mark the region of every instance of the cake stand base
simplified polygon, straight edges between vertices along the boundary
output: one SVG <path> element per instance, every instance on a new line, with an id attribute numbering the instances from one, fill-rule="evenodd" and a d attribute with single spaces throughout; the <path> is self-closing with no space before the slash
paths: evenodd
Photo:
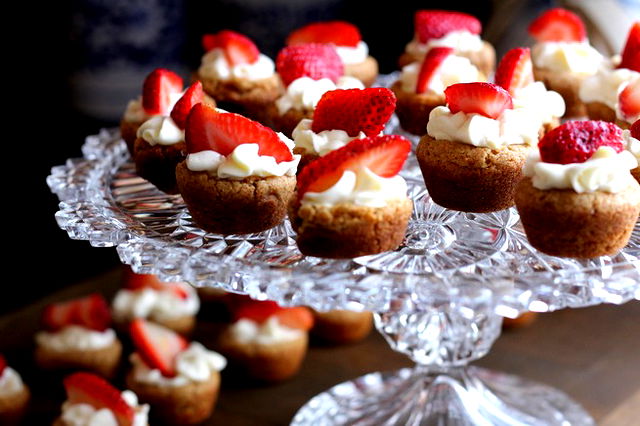
<path id="1" fill-rule="evenodd" d="M 581 407 L 562 392 L 541 384 L 510 375 L 476 367 L 451 369 L 439 374 L 430 374 L 422 367 L 382 373 L 378 372 L 362 376 L 352 381 L 342 383 L 314 397 L 297 412 L 291 424 L 296 426 L 307 425 L 406 425 L 462 426 L 473 425 L 491 426 L 524 425 L 546 426 L 557 425 L 567 426 L 572 425 L 588 426 L 596 423 Z"/>

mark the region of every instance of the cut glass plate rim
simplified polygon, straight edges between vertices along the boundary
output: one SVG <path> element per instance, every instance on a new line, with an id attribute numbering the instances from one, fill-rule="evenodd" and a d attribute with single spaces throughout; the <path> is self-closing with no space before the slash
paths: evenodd
<path id="1" fill-rule="evenodd" d="M 319 310 L 340 309 L 383 311 L 399 309 L 409 313 L 432 309 L 435 303 L 449 303 L 473 309 L 476 305 L 490 303 L 500 315 L 514 317 L 527 310 L 543 312 L 568 307 L 588 306 L 600 303 L 623 303 L 632 299 L 640 299 L 640 226 L 636 224 L 631 244 L 634 250 L 624 249 L 614 260 L 606 257 L 582 262 L 546 257 L 558 262 L 544 267 L 536 265 L 529 272 L 520 268 L 535 257 L 535 253 L 506 261 L 500 251 L 483 265 L 440 271 L 424 275 L 373 270 L 354 261 L 331 261 L 285 267 L 265 264 L 167 240 L 165 235 L 137 226 L 136 220 L 115 204 L 111 187 L 112 176 L 130 159 L 117 129 L 103 129 L 99 134 L 88 137 L 82 149 L 83 158 L 71 159 L 64 165 L 53 168 L 47 182 L 60 201 L 56 218 L 60 227 L 73 239 L 85 240 L 98 247 L 116 247 L 121 261 L 140 273 L 152 273 L 167 281 L 187 281 L 198 287 L 214 287 L 263 299 L 267 298 L 285 305 L 307 305 Z M 517 231 L 510 230 L 512 239 L 517 240 Z"/>

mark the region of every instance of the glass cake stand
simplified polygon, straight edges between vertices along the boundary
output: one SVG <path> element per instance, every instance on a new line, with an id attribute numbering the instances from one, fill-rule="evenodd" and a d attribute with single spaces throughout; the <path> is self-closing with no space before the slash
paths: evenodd
<path id="1" fill-rule="evenodd" d="M 310 400 L 293 418 L 293 425 L 592 425 L 593 419 L 565 394 L 549 387 L 513 376 L 468 365 L 486 354 L 501 331 L 502 316 L 513 317 L 527 311 L 545 312 L 567 307 L 580 307 L 602 303 L 620 303 L 640 298 L 640 225 L 636 225 L 627 248 L 615 256 L 584 260 L 556 258 L 537 252 L 527 241 L 515 209 L 488 214 L 468 214 L 447 210 L 431 202 L 413 155 L 402 172 L 415 206 L 403 245 L 395 251 L 347 260 L 333 260 L 302 256 L 295 243 L 295 234 L 287 221 L 260 234 L 223 236 L 204 232 L 193 223 L 179 195 L 166 195 L 136 175 L 125 146 L 116 130 L 105 130 L 88 138 L 82 148 L 83 156 L 53 168 L 47 183 L 60 200 L 57 223 L 72 239 L 87 240 L 96 247 L 116 247 L 121 260 L 139 273 L 152 273 L 167 281 L 186 281 L 197 287 L 213 287 L 275 301 L 283 305 L 306 305 L 321 311 L 333 309 L 369 310 L 375 312 L 375 325 L 394 350 L 407 354 L 416 364 L 415 368 L 383 373 L 373 373 L 336 386 Z"/>

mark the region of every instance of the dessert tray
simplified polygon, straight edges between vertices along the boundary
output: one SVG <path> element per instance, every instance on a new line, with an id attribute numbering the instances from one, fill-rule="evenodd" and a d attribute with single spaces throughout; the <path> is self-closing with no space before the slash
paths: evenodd
<path id="1" fill-rule="evenodd" d="M 471 214 L 447 210 L 430 201 L 414 155 L 410 157 L 402 173 L 408 184 L 410 197 L 414 200 L 414 210 L 403 245 L 396 251 L 346 260 L 332 260 L 303 256 L 296 247 L 295 234 L 287 221 L 260 234 L 223 236 L 204 232 L 193 223 L 179 195 L 167 195 L 137 176 L 118 130 L 107 129 L 87 138 L 82 150 L 83 157 L 53 168 L 47 183 L 60 200 L 57 223 L 72 239 L 87 240 L 95 247 L 116 247 L 122 262 L 130 265 L 137 273 L 152 273 L 167 281 L 187 281 L 195 286 L 214 287 L 288 305 L 306 305 L 318 310 L 343 309 L 375 311 L 376 326 L 394 349 L 408 355 L 419 365 L 415 368 L 385 373 L 375 373 L 338 385 L 308 402 L 293 419 L 292 424 L 331 424 L 578 425 L 594 424 L 589 415 L 564 394 L 549 387 L 505 374 L 466 365 L 486 354 L 500 333 L 502 316 L 513 317 L 527 311 L 545 312 L 567 307 L 579 307 L 602 303 L 621 303 L 640 298 L 640 225 L 636 224 L 628 246 L 615 256 L 584 260 L 556 258 L 539 253 L 529 245 L 514 208 L 492 214 Z M 394 117 L 385 132 L 400 133 Z"/>

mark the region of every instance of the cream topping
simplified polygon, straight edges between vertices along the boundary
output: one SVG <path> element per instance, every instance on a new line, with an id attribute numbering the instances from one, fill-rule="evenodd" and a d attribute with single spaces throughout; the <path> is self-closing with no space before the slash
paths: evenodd
<path id="1" fill-rule="evenodd" d="M 151 368 L 143 361 L 137 353 L 133 353 L 130 357 L 133 367 L 133 375 L 135 380 L 142 383 L 156 384 L 162 386 L 182 386 L 194 382 L 200 382 L 207 381 L 214 372 L 220 371 L 226 367 L 227 361 L 224 357 L 216 352 L 207 349 L 201 344 L 197 342 L 192 342 L 186 349 L 178 354 L 175 363 L 177 376 L 171 377 L 167 377 L 163 376 L 160 370 Z"/>
<path id="2" fill-rule="evenodd" d="M 37 333 L 35 337 L 37 344 L 51 349 L 56 351 L 77 350 L 86 350 L 101 349 L 112 345 L 116 340 L 116 335 L 113 329 L 107 329 L 103 331 L 98 331 L 75 325 L 71 325 L 65 327 L 58 331 L 54 332 L 41 331 Z"/>
<path id="3" fill-rule="evenodd" d="M 366 167 L 361 168 L 354 172 L 350 170 L 345 171 L 340 179 L 330 188 L 322 192 L 307 192 L 302 196 L 301 204 L 317 204 L 331 206 L 342 203 L 347 203 L 370 207 L 383 207 L 387 205 L 389 201 L 402 199 L 406 197 L 407 189 L 406 181 L 402 177 L 398 175 L 389 178 L 385 178 L 377 175 Z"/>
<path id="4" fill-rule="evenodd" d="M 13 395 L 20 392 L 24 389 L 24 384 L 18 372 L 12 368 L 7 366 L 4 370 L 0 376 L 0 396 L 6 396 Z"/>
<path id="5" fill-rule="evenodd" d="M 620 192 L 636 181 L 628 171 L 638 166 L 638 162 L 632 153 L 626 150 L 616 154 L 614 148 L 604 146 L 599 148 L 588 160 L 582 163 L 558 164 L 543 162 L 540 158 L 539 150 L 534 150 L 527 159 L 524 169 L 524 175 L 532 178 L 532 185 L 540 190 L 555 189 L 572 189 L 578 193 L 588 193 L 598 191 L 614 193 Z"/>
<path id="6" fill-rule="evenodd" d="M 284 115 L 289 109 L 306 110 L 313 110 L 324 93 L 332 90 L 356 88 L 364 89 L 363 83 L 359 80 L 353 77 L 347 76 L 343 76 L 338 79 L 337 84 L 327 78 L 316 80 L 309 77 L 301 77 L 291 82 L 282 96 L 276 100 L 276 106 L 280 115 Z"/>
<path id="7" fill-rule="evenodd" d="M 582 42 L 548 42 L 538 43 L 534 45 L 531 51 L 532 61 L 538 67 L 560 72 L 569 72 L 590 75 L 596 73 L 604 59 L 602 55 L 586 41 Z"/>
<path id="8" fill-rule="evenodd" d="M 293 139 L 296 147 L 304 149 L 308 153 L 323 156 L 330 152 L 346 145 L 351 141 L 355 139 L 362 139 L 367 136 L 361 131 L 358 136 L 352 137 L 345 131 L 340 129 L 326 130 L 316 133 L 312 129 L 313 119 L 302 119 L 295 128 L 292 133 Z"/>
<path id="9" fill-rule="evenodd" d="M 137 137 L 141 138 L 153 146 L 156 145 L 172 145 L 184 141 L 185 136 L 185 132 L 177 126 L 171 117 L 156 115 L 142 123 L 137 132 Z"/>
<path id="10" fill-rule="evenodd" d="M 447 106 L 438 106 L 431 111 L 427 127 L 427 133 L 435 139 L 462 142 L 475 146 L 496 149 L 513 144 L 523 144 L 536 145 L 538 141 L 540 122 L 532 118 L 532 114 L 524 109 L 507 109 L 496 119 L 492 119 L 479 114 L 472 113 L 468 114 L 462 111 L 452 114 Z"/>
<path id="11" fill-rule="evenodd" d="M 279 323 L 277 317 L 273 316 L 266 320 L 262 325 L 248 319 L 241 319 L 229 326 L 229 331 L 235 340 L 240 343 L 245 344 L 254 343 L 260 345 L 268 345 L 295 340 L 303 336 L 305 332 L 299 329 L 287 327 Z"/>
<path id="12" fill-rule="evenodd" d="M 640 165 L 640 141 L 632 136 L 630 130 L 626 129 L 627 130 L 623 130 L 623 138 L 626 144 L 625 149 L 634 155 L 634 156 Z"/>
<path id="13" fill-rule="evenodd" d="M 61 418 L 64 425 L 71 426 L 118 426 L 118 422 L 113 412 L 107 408 L 97 409 L 86 403 L 72 404 L 67 401 L 63 404 Z M 138 398 L 134 392 L 126 390 L 121 394 L 126 403 L 135 410 L 133 426 L 147 426 L 148 422 L 149 404 L 138 405 Z"/>
<path id="14" fill-rule="evenodd" d="M 565 102 L 561 95 L 555 91 L 547 90 L 543 82 L 534 82 L 522 88 L 516 89 L 513 98 L 514 109 L 522 108 L 528 110 L 538 118 L 541 123 L 549 123 L 555 119 L 563 116 L 565 112 Z"/>
<path id="15" fill-rule="evenodd" d="M 267 177 L 272 176 L 295 176 L 301 155 L 293 154 L 293 160 L 277 163 L 274 157 L 258 155 L 259 145 L 255 143 L 245 143 L 237 146 L 232 153 L 225 157 L 215 151 L 209 150 L 188 154 L 186 160 L 187 167 L 192 171 L 205 171 L 220 178 L 241 179 L 251 176 Z M 291 149 L 293 142 L 281 133 L 277 134 Z"/>
<path id="16" fill-rule="evenodd" d="M 148 318 L 154 320 L 173 319 L 188 316 L 196 315 L 200 307 L 199 299 L 195 290 L 186 283 L 180 286 L 185 290 L 187 297 L 183 298 L 179 296 L 170 290 L 159 291 L 151 288 L 146 288 L 138 290 L 121 289 L 117 293 L 113 301 L 112 306 L 114 319 L 119 322 L 127 322 L 137 318 Z"/>
<path id="17" fill-rule="evenodd" d="M 258 58 L 254 63 L 231 66 L 228 62 L 222 49 L 215 48 L 209 51 L 202 57 L 202 61 L 198 71 L 201 77 L 211 79 L 226 81 L 233 79 L 238 79 L 254 81 L 266 79 L 274 75 L 275 71 L 275 66 L 273 60 L 264 54 L 260 54 Z"/>
<path id="18" fill-rule="evenodd" d="M 451 84 L 481 81 L 487 81 L 482 74 L 467 58 L 453 55 L 449 55 L 442 63 L 429 82 L 427 89 L 437 94 L 444 94 L 444 90 Z M 407 92 L 411 93 L 415 93 L 421 66 L 421 62 L 414 62 L 403 67 L 399 78 L 402 84 L 402 89 Z"/>
<path id="19" fill-rule="evenodd" d="M 639 80 L 640 78 L 640 73 L 626 68 L 615 68 L 617 62 L 615 59 L 600 68 L 596 74 L 585 79 L 581 84 L 579 93 L 580 99 L 584 102 L 599 102 L 603 103 L 614 110 L 618 110 L 618 101 L 620 92 L 629 84 Z"/>
<path id="20" fill-rule="evenodd" d="M 466 52 L 476 52 L 482 50 L 483 46 L 483 42 L 479 35 L 471 33 L 465 30 L 455 31 L 450 32 L 441 38 L 428 40 L 426 43 L 421 43 L 416 37 L 407 44 L 405 48 L 406 52 L 416 57 L 424 57 L 429 50 L 434 47 L 452 47 L 457 53 Z"/>
<path id="21" fill-rule="evenodd" d="M 337 54 L 341 59 L 344 64 L 356 64 L 364 62 L 367 58 L 369 54 L 369 50 L 368 46 L 364 41 L 360 41 L 355 47 L 347 46 L 335 46 Z"/>

